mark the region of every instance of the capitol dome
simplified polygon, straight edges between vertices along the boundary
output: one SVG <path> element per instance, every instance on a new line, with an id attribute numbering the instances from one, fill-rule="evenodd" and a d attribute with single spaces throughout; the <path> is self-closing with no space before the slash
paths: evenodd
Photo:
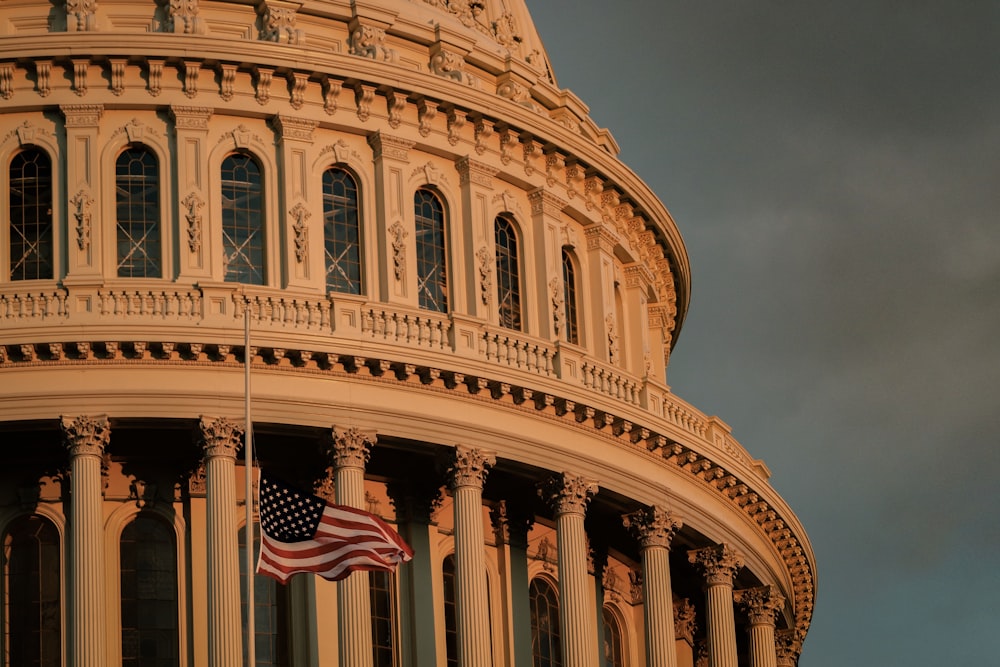
<path id="1" fill-rule="evenodd" d="M 372 512 L 394 526 L 415 552 L 396 572 L 356 572 L 338 583 L 298 574 L 286 585 L 255 576 L 254 648 L 256 665 L 382 667 L 773 667 L 795 665 L 813 610 L 815 559 L 802 525 L 768 481 L 768 468 L 734 439 L 728 426 L 670 392 L 666 371 L 688 307 L 691 273 L 681 233 L 661 201 L 617 156 L 617 143 L 570 91 L 560 88 L 523 0 L 6 0 L 0 7 L 0 401 L 3 666 L 237 667 L 245 663 L 247 510 L 243 434 L 251 431 L 258 466 L 328 500 Z M 246 357 L 249 361 L 251 428 L 247 428 Z"/>

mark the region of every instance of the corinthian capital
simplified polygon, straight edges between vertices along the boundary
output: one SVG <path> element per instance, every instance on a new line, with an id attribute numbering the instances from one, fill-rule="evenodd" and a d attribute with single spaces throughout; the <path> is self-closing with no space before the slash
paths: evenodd
<path id="1" fill-rule="evenodd" d="M 741 605 L 746 609 L 751 625 L 774 625 L 776 616 L 783 608 L 785 599 L 773 585 L 734 591 L 734 599 L 736 603 Z"/>
<path id="2" fill-rule="evenodd" d="M 690 562 L 697 565 L 702 569 L 708 585 L 724 584 L 731 586 L 734 577 L 744 564 L 743 556 L 727 544 L 722 544 L 688 552 Z"/>
<path id="3" fill-rule="evenodd" d="M 623 516 L 623 522 L 626 528 L 631 529 L 636 536 L 642 548 L 661 547 L 668 549 L 674 536 L 683 524 L 680 518 L 659 506 L 651 506 Z"/>
<path id="4" fill-rule="evenodd" d="M 200 419 L 200 429 L 206 458 L 225 457 L 235 459 L 237 451 L 243 439 L 244 429 L 242 425 L 223 417 L 219 418 L 203 416 Z"/>
<path id="5" fill-rule="evenodd" d="M 453 460 L 448 470 L 448 477 L 451 488 L 470 487 L 482 488 L 489 468 L 495 464 L 495 457 L 491 454 L 478 449 L 459 446 L 455 449 Z"/>
<path id="6" fill-rule="evenodd" d="M 364 431 L 353 426 L 346 429 L 341 429 L 334 426 L 331 431 L 331 439 L 327 452 L 335 468 L 364 468 L 370 456 L 370 448 L 375 444 L 377 435 L 374 431 Z"/>
<path id="7" fill-rule="evenodd" d="M 556 516 L 564 514 L 585 514 L 590 499 L 598 490 L 597 483 L 579 476 L 565 472 L 560 475 L 552 478 L 543 484 L 539 491 L 540 496 L 549 503 Z"/>
<path id="8" fill-rule="evenodd" d="M 64 435 L 65 443 L 71 457 L 83 455 L 102 456 L 110 438 L 110 427 L 107 415 L 85 416 L 73 417 L 61 416 L 61 427 Z"/>

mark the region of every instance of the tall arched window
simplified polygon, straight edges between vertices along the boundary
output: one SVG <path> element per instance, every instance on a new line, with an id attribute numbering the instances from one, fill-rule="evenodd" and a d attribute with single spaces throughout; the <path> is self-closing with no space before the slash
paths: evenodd
<path id="1" fill-rule="evenodd" d="M 566 341 L 573 344 L 579 344 L 579 329 L 577 307 L 576 269 L 572 258 L 568 250 L 563 247 L 562 252 L 562 266 L 565 330 Z"/>
<path id="2" fill-rule="evenodd" d="M 361 270 L 358 192 L 355 180 L 347 171 L 332 166 L 323 173 L 324 230 L 326 287 L 328 291 L 355 294 L 361 294 Z"/>
<path id="3" fill-rule="evenodd" d="M 535 578 L 530 582 L 529 593 L 532 640 L 533 667 L 561 667 L 562 661 L 560 639 L 560 625 L 558 595 L 553 586 L 543 579 Z"/>
<path id="4" fill-rule="evenodd" d="M 263 198 L 261 168 L 249 154 L 235 153 L 225 158 L 221 167 L 222 225 L 225 281 L 262 285 L 265 281 Z"/>
<path id="5" fill-rule="evenodd" d="M 155 155 L 147 148 L 136 146 L 127 149 L 120 154 L 116 162 L 116 214 L 117 276 L 122 277 L 157 278 L 162 277 L 160 217 L 160 183 L 158 165 Z"/>
<path id="6" fill-rule="evenodd" d="M 624 647 L 621 627 L 615 615 L 607 606 L 602 608 L 603 642 L 604 665 L 607 667 L 624 667 L 625 663 L 624 656 Z"/>
<path id="7" fill-rule="evenodd" d="M 447 555 L 443 561 L 442 567 L 445 632 L 446 663 L 447 667 L 458 667 L 457 629 L 456 588 L 455 559 L 454 555 Z"/>
<path id="8" fill-rule="evenodd" d="M 140 513 L 123 530 L 120 541 L 122 667 L 174 667 L 179 664 L 176 545 L 173 528 L 158 516 Z"/>
<path id="9" fill-rule="evenodd" d="M 373 667 L 393 667 L 395 663 L 395 634 L 393 580 L 391 573 L 383 571 L 370 571 L 369 576 L 369 581 L 372 621 Z"/>
<path id="10" fill-rule="evenodd" d="M 519 260 L 517 239 L 513 224 L 505 217 L 497 217 L 495 221 L 496 268 L 499 315 L 499 325 L 520 331 L 522 325 L 521 308 L 521 298 L 519 274 Z"/>
<path id="11" fill-rule="evenodd" d="M 7 529 L 3 542 L 4 570 L 5 664 L 38 667 L 59 667 L 61 663 L 61 570 L 59 536 L 56 527 L 46 518 L 36 515 L 16 518 Z"/>
<path id="12" fill-rule="evenodd" d="M 419 189 L 414 194 L 418 301 L 421 308 L 446 313 L 448 308 L 444 209 L 441 201 L 431 190 Z"/>
<path id="13" fill-rule="evenodd" d="M 53 205 L 51 160 L 45 152 L 36 147 L 29 147 L 14 156 L 10 164 L 9 183 L 9 263 L 11 280 L 53 279 Z"/>
<path id="14" fill-rule="evenodd" d="M 254 633 L 255 663 L 256 667 L 284 667 L 288 662 L 288 587 L 265 575 L 254 574 Z M 247 596 L 246 531 L 245 526 L 240 528 L 238 536 L 240 566 L 241 614 L 243 629 L 241 633 L 245 657 L 246 651 Z M 259 524 L 254 523 L 254 554 L 259 553 Z"/>

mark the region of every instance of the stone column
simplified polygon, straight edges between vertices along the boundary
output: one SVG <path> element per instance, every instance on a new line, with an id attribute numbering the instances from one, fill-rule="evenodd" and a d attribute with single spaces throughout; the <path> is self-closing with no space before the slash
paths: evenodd
<path id="1" fill-rule="evenodd" d="M 743 556 L 728 545 L 724 544 L 695 550 L 689 552 L 689 561 L 700 567 L 705 575 L 706 584 L 709 663 L 710 667 L 738 667 L 733 604 L 733 579 L 743 565 Z"/>
<path id="2" fill-rule="evenodd" d="M 757 588 L 734 591 L 734 601 L 745 608 L 750 622 L 749 633 L 750 667 L 777 667 L 777 658 L 775 640 L 775 617 L 783 608 L 785 599 L 774 586 L 766 586 Z"/>
<path id="3" fill-rule="evenodd" d="M 543 492 L 553 510 L 556 519 L 562 653 L 564 667 L 591 667 L 598 663 L 594 638 L 597 632 L 597 623 L 588 593 L 587 539 L 584 527 L 585 511 L 590 498 L 597 490 L 598 484 L 567 472 L 549 482 Z"/>
<path id="4" fill-rule="evenodd" d="M 205 455 L 207 520 L 208 602 L 208 631 L 209 667 L 241 667 L 243 663 L 240 578 L 239 567 L 238 533 L 236 523 L 237 510 L 235 472 L 236 453 L 242 442 L 243 426 L 227 419 L 201 416 L 200 426 Z M 252 527 L 248 527 L 247 536 L 252 539 Z"/>
<path id="5" fill-rule="evenodd" d="M 454 459 L 449 470 L 449 483 L 453 497 L 455 536 L 457 653 L 459 667 L 482 667 L 492 664 L 487 587 L 485 572 L 484 535 L 482 508 L 482 490 L 488 468 L 496 462 L 494 456 L 479 450 L 460 446 L 455 449 Z"/>
<path id="6" fill-rule="evenodd" d="M 355 667 L 371 666 L 373 661 L 371 609 L 369 574 L 365 571 L 356 571 L 337 583 L 338 597 L 339 664 Z M 335 480 L 335 503 L 359 509 L 365 509 L 364 482 L 365 466 L 376 438 L 375 432 L 359 430 L 355 427 L 340 429 L 334 427 L 328 453 L 333 464 Z"/>
<path id="7" fill-rule="evenodd" d="M 111 434 L 106 415 L 95 416 L 61 417 L 61 424 L 70 460 L 71 497 L 69 522 L 70 564 L 69 570 L 71 583 L 69 620 L 70 626 L 70 664 L 74 667 L 103 667 L 108 661 L 106 641 L 107 635 L 106 613 L 104 601 L 105 585 L 105 573 L 102 506 L 103 496 L 102 459 Z"/>
<path id="8" fill-rule="evenodd" d="M 678 517 L 659 507 L 654 506 L 623 516 L 625 526 L 633 530 L 639 540 L 643 569 L 643 586 L 646 647 L 646 667 L 676 667 L 677 663 L 674 631 L 673 602 L 669 562 L 670 543 L 682 524 Z"/>

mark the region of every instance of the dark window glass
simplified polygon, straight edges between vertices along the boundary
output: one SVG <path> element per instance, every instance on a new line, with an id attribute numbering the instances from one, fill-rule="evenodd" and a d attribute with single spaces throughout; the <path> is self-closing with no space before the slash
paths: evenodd
<path id="1" fill-rule="evenodd" d="M 326 285 L 328 291 L 356 294 L 361 294 L 361 272 L 358 193 L 355 180 L 344 169 L 330 168 L 323 173 L 324 228 Z"/>
<path id="2" fill-rule="evenodd" d="M 264 284 L 264 238 L 262 182 L 260 166 L 250 155 L 238 153 L 229 156 L 223 161 L 221 173 L 222 185 L 222 225 L 225 280 L 229 282 L 237 282 L 260 285 Z"/>
<path id="3" fill-rule="evenodd" d="M 530 611 L 532 634 L 533 667 L 561 667 L 562 663 L 560 640 L 560 625 L 558 598 L 556 591 L 547 581 L 537 578 L 531 581 L 529 588 Z"/>
<path id="4" fill-rule="evenodd" d="M 564 309 L 566 340 L 570 343 L 579 344 L 579 331 L 577 309 L 576 270 L 569 252 L 563 248 L 562 253 L 563 287 L 564 291 Z"/>
<path id="5" fill-rule="evenodd" d="M 10 280 L 53 279 L 52 172 L 50 158 L 40 148 L 30 147 L 14 156 L 10 165 L 9 187 L 10 223 L 9 240 Z"/>
<path id="6" fill-rule="evenodd" d="M 179 664 L 176 548 L 173 529 L 159 517 L 139 514 L 123 530 L 120 543 L 121 579 L 122 667 L 173 667 Z"/>
<path id="7" fill-rule="evenodd" d="M 625 667 L 624 657 L 622 632 L 617 620 L 612 612 L 606 606 L 602 610 L 602 616 L 604 640 L 603 641 L 604 663 L 607 667 Z"/>
<path id="8" fill-rule="evenodd" d="M 374 667 L 394 667 L 394 651 L 395 641 L 393 582 L 391 574 L 384 571 L 373 571 L 369 573 L 372 623 L 373 663 Z"/>
<path id="9" fill-rule="evenodd" d="M 288 651 L 288 604 L 289 598 L 288 587 L 265 575 L 254 574 L 254 632 L 255 666 L 260 667 L 284 667 L 289 664 Z M 244 649 L 244 666 L 246 662 L 247 584 L 246 543 L 246 531 L 244 527 L 239 530 L 240 586 L 241 594 L 242 642 Z M 259 524 L 254 523 L 254 554 L 259 554 Z"/>
<path id="10" fill-rule="evenodd" d="M 35 515 L 14 519 L 4 537 L 4 577 L 6 630 L 5 634 L 6 664 L 30 667 L 57 667 L 61 665 L 60 580 L 61 575 L 59 537 L 57 529 L 48 519 Z"/>
<path id="11" fill-rule="evenodd" d="M 444 559 L 442 567 L 443 575 L 444 609 L 445 631 L 446 661 L 447 667 L 458 667 L 457 636 L 456 582 L 455 567 L 455 559 L 453 555 L 449 555 Z"/>
<path id="12" fill-rule="evenodd" d="M 116 165 L 117 273 L 118 277 L 162 278 L 159 199 L 160 201 L 158 162 L 151 151 L 141 147 L 134 147 L 126 150 L 119 156 Z"/>
<path id="13" fill-rule="evenodd" d="M 519 263 L 517 239 L 512 223 L 503 217 L 498 217 L 495 221 L 496 265 L 500 325 L 508 328 L 520 330 L 522 325 L 521 312 L 521 299 L 519 275 Z"/>
<path id="14" fill-rule="evenodd" d="M 415 192 L 415 213 L 418 296 L 420 307 L 445 313 L 448 307 L 447 296 L 447 276 L 445 254 L 445 231 L 443 206 L 439 198 L 429 190 L 421 189 Z"/>

